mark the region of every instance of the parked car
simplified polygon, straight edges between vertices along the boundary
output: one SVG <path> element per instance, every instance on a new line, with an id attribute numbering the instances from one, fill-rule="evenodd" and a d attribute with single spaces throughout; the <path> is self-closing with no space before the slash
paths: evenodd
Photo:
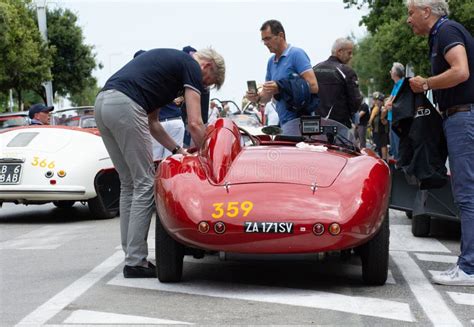
<path id="1" fill-rule="evenodd" d="M 29 125 L 30 121 L 27 110 L 22 112 L 12 112 L 4 113 L 0 114 L 0 130 L 8 128 L 16 127 L 21 126 L 25 126 Z"/>
<path id="2" fill-rule="evenodd" d="M 75 127 L 67 126 L 67 119 L 79 117 L 78 122 L 83 122 L 87 118 L 93 117 L 93 107 L 83 107 L 57 111 L 53 113 L 51 121 L 57 125 L 40 125 L 24 126 L 0 131 L 0 206 L 5 202 L 12 202 L 18 204 L 41 204 L 52 202 L 58 207 L 64 208 L 73 206 L 75 202 L 87 203 L 94 218 L 101 219 L 114 217 L 118 214 L 119 194 L 119 179 L 97 129 L 93 128 L 85 128 L 78 123 Z"/>
<path id="3" fill-rule="evenodd" d="M 192 156 L 173 155 L 162 161 L 156 172 L 155 195 L 158 218 L 156 222 L 156 248 L 157 274 L 160 282 L 176 282 L 181 279 L 184 255 L 193 255 L 198 258 L 214 253 L 265 254 L 290 254 L 336 252 L 360 254 L 362 261 L 362 278 L 366 284 L 381 285 L 385 283 L 388 271 L 390 171 L 388 165 L 371 150 L 357 148 L 349 130 L 343 124 L 317 117 L 302 117 L 301 124 L 302 136 L 278 135 L 282 130 L 272 125 L 262 129 L 267 135 L 255 137 L 225 117 L 208 126 L 203 146 Z M 246 147 L 241 140 L 245 136 L 253 142 Z"/>

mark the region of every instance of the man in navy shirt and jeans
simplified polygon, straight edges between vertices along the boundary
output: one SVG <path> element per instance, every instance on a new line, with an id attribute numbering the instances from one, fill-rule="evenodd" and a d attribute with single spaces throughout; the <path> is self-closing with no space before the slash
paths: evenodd
<path id="1" fill-rule="evenodd" d="M 445 0 L 408 0 L 407 4 L 409 17 L 407 21 L 417 35 L 429 35 L 430 56 L 432 71 L 432 76 L 428 78 L 417 76 L 410 79 L 410 85 L 413 91 L 419 93 L 432 89 L 437 103 L 444 118 L 443 127 L 447 142 L 454 199 L 460 210 L 461 228 L 461 253 L 455 266 L 439 274 L 433 276 L 433 281 L 437 284 L 474 286 L 474 40 L 471 34 L 460 24 L 447 18 L 448 12 L 448 6 Z"/>
<path id="2" fill-rule="evenodd" d="M 95 116 L 103 141 L 119 175 L 121 184 L 120 207 L 121 237 L 122 247 L 125 253 L 125 266 L 123 272 L 125 278 L 137 278 L 156 277 L 155 266 L 147 261 L 148 249 L 146 240 L 154 208 L 154 171 L 151 135 L 167 149 L 173 153 L 188 154 L 165 132 L 158 119 L 159 109 L 183 94 L 187 104 L 188 126 L 193 141 L 198 147 L 203 141 L 205 129 L 201 116 L 201 94 L 206 87 L 215 86 L 218 90 L 225 80 L 225 65 L 223 57 L 211 48 L 196 52 L 191 56 L 183 51 L 172 49 L 155 49 L 144 52 L 129 62 L 111 77 L 97 97 L 95 105 Z"/>

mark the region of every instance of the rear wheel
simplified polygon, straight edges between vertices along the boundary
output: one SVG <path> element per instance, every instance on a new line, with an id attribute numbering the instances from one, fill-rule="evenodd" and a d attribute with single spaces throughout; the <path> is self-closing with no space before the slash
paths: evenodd
<path id="1" fill-rule="evenodd" d="M 171 237 L 169 235 L 162 225 L 158 216 L 156 217 L 155 237 L 155 249 L 157 273 L 159 281 L 164 283 L 173 282 L 178 282 L 182 279 L 183 261 L 185 249 L 184 246 L 176 241 Z"/>
<path id="2" fill-rule="evenodd" d="M 56 207 L 61 208 L 70 208 L 74 205 L 76 201 L 72 200 L 62 200 L 60 201 L 53 201 L 53 203 Z"/>
<path id="3" fill-rule="evenodd" d="M 389 237 L 390 233 L 389 226 L 389 215 L 387 210 L 385 218 L 376 236 L 367 243 L 361 246 L 360 250 L 362 262 L 362 275 L 364 283 L 371 285 L 384 285 L 387 279 L 389 259 Z"/>
<path id="4" fill-rule="evenodd" d="M 428 236 L 430 232 L 430 228 L 431 218 L 429 215 L 418 215 L 412 217 L 412 234 L 417 237 L 424 237 Z"/>
<path id="5" fill-rule="evenodd" d="M 95 219 L 108 219 L 113 218 L 117 216 L 119 211 L 118 208 L 114 207 L 112 208 L 108 208 L 103 202 L 100 196 L 96 196 L 95 198 L 91 199 L 88 200 L 88 206 L 90 211 Z"/>

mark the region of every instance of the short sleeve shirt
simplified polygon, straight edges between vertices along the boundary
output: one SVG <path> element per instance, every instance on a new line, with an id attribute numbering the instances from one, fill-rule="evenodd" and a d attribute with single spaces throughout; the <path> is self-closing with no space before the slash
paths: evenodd
<path id="1" fill-rule="evenodd" d="M 169 103 L 175 98 L 184 94 L 184 88 L 190 88 L 201 94 L 204 89 L 201 70 L 198 62 L 185 52 L 173 49 L 153 49 L 147 51 L 133 59 L 112 76 L 109 79 L 102 90 L 114 89 L 123 93 L 132 99 L 149 113 Z"/>
<path id="2" fill-rule="evenodd" d="M 287 79 L 293 74 L 300 75 L 306 71 L 313 69 L 309 58 L 306 53 L 302 49 L 288 45 L 287 49 L 286 49 L 277 62 L 274 55 L 270 58 L 267 65 L 266 81 L 275 81 L 283 79 Z M 297 113 L 287 110 L 284 101 L 277 101 L 276 108 L 280 121 L 281 126 L 282 125 L 291 120 L 300 117 Z"/>
<path id="3" fill-rule="evenodd" d="M 398 93 L 399 90 L 402 84 L 403 84 L 404 78 L 402 78 L 396 82 L 393 87 L 390 95 L 394 98 L 395 98 Z M 387 114 L 387 119 L 388 121 L 392 121 L 392 112 L 390 109 Z"/>
<path id="4" fill-rule="evenodd" d="M 452 106 L 466 104 L 474 103 L 474 40 L 471 34 L 460 24 L 451 20 L 444 20 L 441 18 L 433 27 L 430 33 L 429 43 L 430 47 L 430 57 L 432 69 L 432 75 L 438 75 L 448 70 L 450 66 L 445 57 L 449 50 L 458 45 L 462 45 L 466 51 L 469 66 L 470 76 L 468 80 L 453 87 L 446 89 L 434 90 L 435 99 L 438 104 L 441 111 L 444 111 Z"/>

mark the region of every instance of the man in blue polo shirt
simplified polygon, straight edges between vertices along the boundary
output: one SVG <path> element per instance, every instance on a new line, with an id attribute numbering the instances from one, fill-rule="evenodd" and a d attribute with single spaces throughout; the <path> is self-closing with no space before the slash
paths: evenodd
<path id="1" fill-rule="evenodd" d="M 418 93 L 432 89 L 435 100 L 444 117 L 443 124 L 444 133 L 447 141 L 449 162 L 450 166 L 454 199 L 460 210 L 461 228 L 461 253 L 455 266 L 439 274 L 433 276 L 433 281 L 438 284 L 453 285 L 474 286 L 474 37 L 460 24 L 447 18 L 448 12 L 448 5 L 445 0 L 409 0 L 407 4 L 409 17 L 407 21 L 417 35 L 429 35 L 429 41 L 432 76 L 427 78 L 419 76 L 410 79 L 410 85 L 413 91 Z"/>
<path id="2" fill-rule="evenodd" d="M 273 96 L 279 93 L 279 88 L 276 81 L 289 78 L 294 74 L 301 76 L 309 84 L 311 93 L 314 94 L 318 93 L 318 83 L 309 58 L 303 50 L 287 43 L 284 29 L 281 23 L 276 20 L 267 20 L 260 28 L 262 41 L 273 55 L 268 61 L 265 82 L 261 91 L 256 94 L 247 92 L 247 97 L 250 101 L 264 103 L 269 102 Z M 300 124 L 295 124 L 295 119 L 299 118 L 299 114 L 286 108 L 285 101 L 276 101 L 276 109 L 284 135 L 289 135 L 298 133 L 293 128 Z"/>
<path id="3" fill-rule="evenodd" d="M 158 119 L 159 109 L 178 97 L 183 95 L 187 104 L 188 128 L 195 144 L 199 146 L 204 141 L 205 129 L 201 116 L 201 94 L 206 87 L 213 86 L 220 88 L 225 78 L 225 61 L 214 49 L 208 48 L 190 55 L 182 51 L 173 49 L 155 49 L 146 51 L 129 62 L 111 77 L 97 97 L 95 104 L 95 118 L 104 143 L 120 178 L 121 185 L 120 206 L 121 239 L 122 247 L 125 253 L 125 265 L 123 272 L 125 278 L 136 278 L 157 277 L 154 265 L 147 261 L 148 252 L 147 237 L 152 214 L 154 210 L 154 170 L 151 140 L 151 135 L 167 149 L 174 154 L 188 154 L 165 131 Z"/>

